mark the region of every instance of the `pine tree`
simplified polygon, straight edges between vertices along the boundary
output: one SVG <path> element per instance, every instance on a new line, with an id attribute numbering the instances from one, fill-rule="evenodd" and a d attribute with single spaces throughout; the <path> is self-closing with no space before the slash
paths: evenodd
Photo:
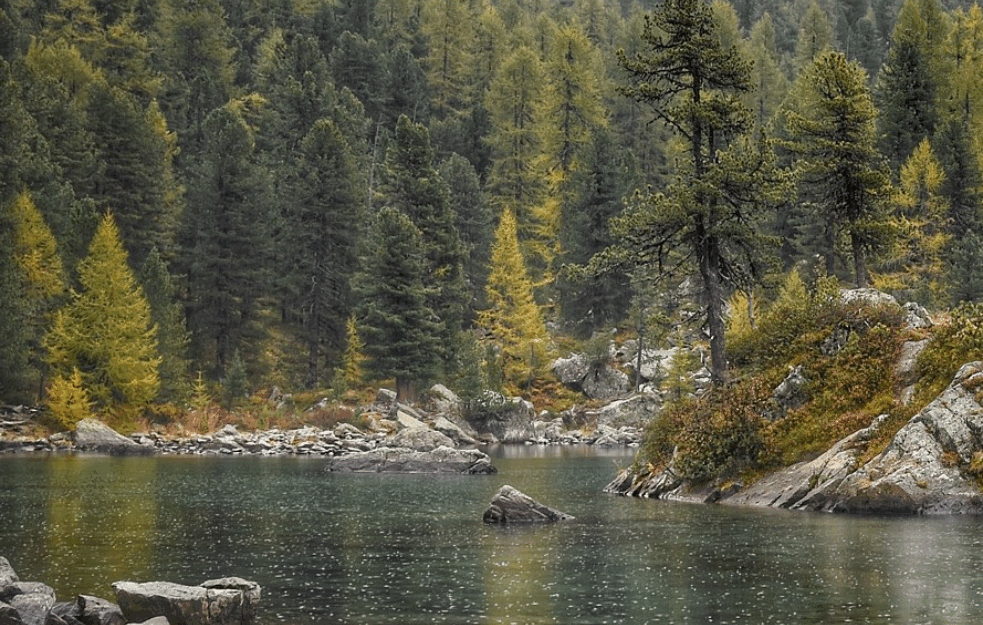
<path id="1" fill-rule="evenodd" d="M 267 292 L 268 278 L 270 208 L 268 202 L 270 183 L 256 160 L 252 133 L 233 103 L 211 112 L 205 125 L 205 148 L 200 169 L 189 187 L 188 208 L 184 225 L 181 270 L 188 279 L 189 323 L 198 350 L 213 348 L 216 376 L 221 379 L 228 359 L 237 348 L 244 350 L 256 341 L 245 341 L 246 336 L 258 330 L 256 320 L 260 298 Z"/>
<path id="2" fill-rule="evenodd" d="M 538 377 L 549 353 L 548 338 L 542 314 L 534 299 L 532 282 L 528 275 L 518 239 L 518 230 L 515 217 L 507 208 L 503 213 L 496 231 L 492 249 L 491 270 L 486 288 L 488 308 L 479 313 L 479 326 L 490 333 L 502 353 L 506 381 L 516 385 L 524 384 Z"/>
<path id="3" fill-rule="evenodd" d="M 161 402 L 170 402 L 179 403 L 188 397 L 190 386 L 190 363 L 188 355 L 190 342 L 190 335 L 186 327 L 183 305 L 177 298 L 177 291 L 164 259 L 155 247 L 150 252 L 141 269 L 139 280 L 148 301 L 153 322 L 157 329 L 157 345 L 160 362 L 158 369 L 160 384 L 157 400 Z"/>
<path id="4" fill-rule="evenodd" d="M 650 107 L 651 112 L 685 142 L 687 157 L 674 182 L 662 193 L 639 194 L 616 224 L 616 234 L 638 262 L 653 263 L 664 269 L 670 255 L 681 249 L 695 263 L 704 289 L 710 344 L 712 377 L 718 383 L 725 381 L 727 372 L 723 312 L 725 282 L 739 284 L 760 275 L 763 240 L 755 220 L 763 215 L 765 206 L 781 195 L 780 180 L 774 172 L 774 160 L 764 142 L 739 138 L 753 128 L 751 114 L 738 98 L 750 89 L 750 65 L 733 49 L 722 49 L 711 9 L 703 0 L 668 0 L 646 24 L 643 36 L 646 47 L 632 58 L 620 51 L 619 58 L 630 79 L 620 92 Z"/>
<path id="5" fill-rule="evenodd" d="M 465 252 L 464 271 L 470 292 L 469 302 L 475 307 L 480 308 L 484 298 L 484 286 L 487 279 L 494 219 L 491 207 L 482 190 L 480 178 L 471 163 L 461 155 L 453 154 L 439 165 L 440 174 L 447 184 L 449 192 L 449 205 L 456 218 L 456 225 Z"/>
<path id="6" fill-rule="evenodd" d="M 374 224 L 371 243 L 363 273 L 358 280 L 360 300 L 359 333 L 365 343 L 365 373 L 377 380 L 395 378 L 398 399 L 413 401 L 420 383 L 430 380 L 438 372 L 439 362 L 433 355 L 440 352 L 439 327 L 434 318 L 434 313 L 427 305 L 427 295 L 423 279 L 426 268 L 421 233 L 408 216 L 393 207 L 384 207 L 379 211 Z"/>
<path id="7" fill-rule="evenodd" d="M 386 205 L 399 210 L 409 217 L 421 233 L 425 262 L 424 285 L 427 290 L 427 304 L 436 316 L 442 330 L 437 355 L 444 366 L 453 364 L 458 335 L 463 327 L 468 300 L 463 270 L 465 251 L 456 226 L 456 217 L 451 208 L 448 188 L 433 164 L 434 156 L 427 129 L 403 116 L 397 122 L 395 134 L 387 152 L 383 186 Z"/>
<path id="8" fill-rule="evenodd" d="M 866 257 L 886 243 L 886 203 L 890 194 L 889 174 L 875 143 L 875 124 L 876 112 L 868 86 L 866 73 L 858 64 L 849 62 L 841 52 L 826 52 L 818 57 L 800 76 L 797 86 L 799 97 L 796 108 L 785 110 L 786 121 L 792 140 L 789 146 L 799 157 L 797 164 L 804 184 L 804 190 L 821 226 L 827 275 L 835 275 L 836 245 L 841 234 L 849 237 L 855 279 L 858 286 L 866 286 L 868 281 Z"/>
<path id="9" fill-rule="evenodd" d="M 338 127 L 329 118 L 316 122 L 300 145 L 296 179 L 292 186 L 285 216 L 288 249 L 285 255 L 289 307 L 303 320 L 303 335 L 308 352 L 306 384 L 309 388 L 320 384 L 324 349 L 329 353 L 328 371 L 338 364 L 338 359 L 345 344 L 345 321 L 350 316 L 354 303 L 350 281 L 357 268 L 357 251 L 363 231 L 364 210 L 358 195 L 360 183 L 356 159 Z"/>
<path id="10" fill-rule="evenodd" d="M 796 68 L 801 71 L 808 67 L 818 55 L 834 47 L 834 38 L 833 29 L 829 21 L 829 17 L 816 0 L 812 0 L 801 20 L 799 34 L 795 52 Z"/>
<path id="11" fill-rule="evenodd" d="M 77 268 L 82 291 L 73 293 L 71 303 L 57 312 L 53 326 L 46 339 L 49 363 L 57 375 L 69 376 L 76 367 L 82 372 L 84 387 L 100 408 L 139 409 L 152 401 L 158 392 L 159 383 L 155 333 L 149 305 L 128 263 L 114 218 L 108 213 L 98 228 L 87 255 Z"/>

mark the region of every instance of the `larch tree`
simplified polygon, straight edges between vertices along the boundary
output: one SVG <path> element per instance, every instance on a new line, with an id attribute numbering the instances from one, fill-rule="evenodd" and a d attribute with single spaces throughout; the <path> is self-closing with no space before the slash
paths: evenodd
<path id="1" fill-rule="evenodd" d="M 750 64 L 739 56 L 735 48 L 723 49 L 710 6 L 702 0 L 668 0 L 646 23 L 643 35 L 645 47 L 633 57 L 618 53 L 629 80 L 621 93 L 647 106 L 656 119 L 668 126 L 685 146 L 685 160 L 679 165 L 675 178 L 663 192 L 652 193 L 638 192 L 616 224 L 616 235 L 635 262 L 665 268 L 671 256 L 680 250 L 684 262 L 695 264 L 703 288 L 710 347 L 710 370 L 715 383 L 727 380 L 724 313 L 726 289 L 760 275 L 763 243 L 759 221 L 764 207 L 780 195 L 780 179 L 774 171 L 774 158 L 761 140 L 740 139 L 753 128 L 753 118 L 739 98 L 750 89 Z"/>
<path id="2" fill-rule="evenodd" d="M 874 284 L 877 288 L 891 292 L 904 298 L 937 308 L 948 304 L 948 280 L 946 274 L 946 257 L 950 236 L 946 222 L 948 215 L 948 204 L 941 191 L 945 178 L 945 173 L 937 159 L 928 140 L 924 139 L 902 167 L 899 188 L 894 199 L 895 217 L 899 226 L 899 234 L 886 259 L 881 265 L 883 272 L 875 276 Z"/>
<path id="3" fill-rule="evenodd" d="M 876 114 L 865 71 L 857 63 L 849 62 L 842 53 L 830 51 L 819 56 L 798 78 L 796 104 L 784 111 L 786 125 L 791 139 L 787 146 L 795 153 L 804 197 L 814 211 L 817 223 L 821 229 L 822 249 L 827 275 L 835 275 L 837 251 L 841 235 L 847 237 L 856 285 L 862 288 L 868 284 L 867 258 L 870 253 L 885 246 L 890 230 L 887 224 L 887 203 L 891 193 L 889 173 L 883 158 L 877 149 L 875 132 Z"/>
<path id="4" fill-rule="evenodd" d="M 69 379 L 76 368 L 81 372 L 86 390 L 98 407 L 111 410 L 138 410 L 156 398 L 159 386 L 156 328 L 152 323 L 150 306 L 129 265 L 114 218 L 108 213 L 100 224 L 90 246 L 88 255 L 79 263 L 78 272 L 81 291 L 73 292 L 71 302 L 56 313 L 52 328 L 45 340 L 49 363 L 56 375 Z"/>
<path id="5" fill-rule="evenodd" d="M 541 310 L 534 299 L 533 284 L 529 276 L 521 250 L 515 216 L 511 210 L 505 209 L 496 230 L 492 248 L 491 269 L 486 288 L 488 307 L 479 313 L 478 326 L 489 332 L 500 351 L 506 381 L 518 385 L 528 383 L 538 376 L 549 352 L 548 336 Z"/>

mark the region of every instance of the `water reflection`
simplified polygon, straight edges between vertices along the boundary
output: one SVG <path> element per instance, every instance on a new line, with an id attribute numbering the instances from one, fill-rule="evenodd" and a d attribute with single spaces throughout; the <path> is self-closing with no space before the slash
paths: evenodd
<path id="1" fill-rule="evenodd" d="M 0 457 L 0 554 L 8 557 L 23 578 L 51 583 L 62 599 L 81 593 L 111 597 L 111 581 L 159 579 L 192 584 L 217 576 L 236 575 L 257 580 L 264 588 L 261 617 L 264 623 L 571 623 L 930 623 L 965 624 L 983 622 L 982 531 L 981 519 L 862 518 L 665 503 L 616 497 L 599 492 L 618 468 L 631 462 L 630 452 L 596 454 L 587 448 L 503 447 L 494 451 L 499 475 L 476 477 L 323 474 L 317 458 L 184 458 Z M 505 482 L 577 519 L 548 527 L 504 528 L 485 526 L 479 521 L 493 494 Z"/>

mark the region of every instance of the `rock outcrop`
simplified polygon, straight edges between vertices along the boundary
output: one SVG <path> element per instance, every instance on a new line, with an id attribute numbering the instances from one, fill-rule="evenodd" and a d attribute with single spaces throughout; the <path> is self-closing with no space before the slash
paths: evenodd
<path id="1" fill-rule="evenodd" d="M 483 522 L 490 524 L 520 524 L 549 523 L 571 519 L 574 517 L 539 503 L 527 495 L 508 485 L 503 485 L 493 498 L 489 507 L 483 514 Z"/>
<path id="2" fill-rule="evenodd" d="M 814 511 L 885 514 L 983 514 L 983 493 L 977 478 L 983 461 L 983 410 L 976 392 L 983 387 L 983 362 L 972 362 L 963 366 L 943 392 L 901 428 L 883 451 L 861 465 L 868 444 L 887 416 L 879 417 L 870 425 L 837 442 L 832 448 L 814 460 L 797 464 L 770 475 L 747 488 L 724 492 L 712 489 L 694 491 L 668 470 L 639 476 L 627 471 L 618 476 L 605 490 L 622 494 L 653 498 L 707 501 Z"/>
<path id="3" fill-rule="evenodd" d="M 440 473 L 463 474 L 492 474 L 497 471 L 487 454 L 476 449 L 458 449 L 442 446 L 429 451 L 418 451 L 406 448 L 394 448 L 386 447 L 364 452 L 349 454 L 328 459 L 325 471 L 332 472 L 363 473 L 368 472 L 391 473 Z"/>

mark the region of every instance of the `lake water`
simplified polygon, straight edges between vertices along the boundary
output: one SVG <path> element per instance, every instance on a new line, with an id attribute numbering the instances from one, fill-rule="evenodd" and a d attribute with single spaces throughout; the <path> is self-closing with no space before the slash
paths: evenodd
<path id="1" fill-rule="evenodd" d="M 975 518 L 865 518 L 636 500 L 601 493 L 602 487 L 632 458 L 625 451 L 601 452 L 582 447 L 504 447 L 491 451 L 499 473 L 493 476 L 358 475 L 324 474 L 319 458 L 199 457 L 114 458 L 79 456 L 0 456 L 0 554 L 8 558 L 23 580 L 46 581 L 64 601 L 82 592 L 112 599 L 112 581 L 168 581 L 191 584 L 231 574 L 257 581 L 263 588 L 259 622 L 292 624 L 447 623 L 590 624 L 613 623 L 903 623 L 974 624 L 983 622 L 983 520 Z M 496 490 L 507 483 L 546 504 L 576 516 L 575 520 L 549 526 L 504 528 L 482 525 L 481 517 Z"/>

